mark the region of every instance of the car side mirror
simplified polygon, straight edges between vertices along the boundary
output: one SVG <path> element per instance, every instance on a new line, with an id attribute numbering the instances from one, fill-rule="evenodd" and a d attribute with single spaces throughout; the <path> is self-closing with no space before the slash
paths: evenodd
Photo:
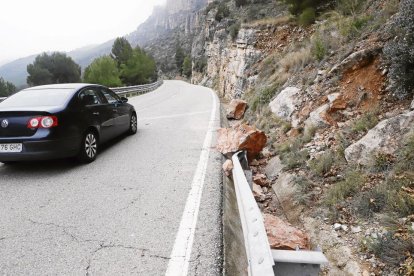
<path id="1" fill-rule="evenodd" d="M 129 100 L 125 97 L 121 97 L 121 102 L 123 103 L 127 103 L 128 101 Z"/>

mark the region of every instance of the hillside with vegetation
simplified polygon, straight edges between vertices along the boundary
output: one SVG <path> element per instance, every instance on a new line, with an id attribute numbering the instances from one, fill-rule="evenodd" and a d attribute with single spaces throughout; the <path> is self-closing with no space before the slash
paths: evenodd
<path id="1" fill-rule="evenodd" d="M 183 32 L 169 38 L 169 50 L 175 57 L 171 72 L 191 78 L 193 83 L 209 86 L 216 90 L 225 104 L 234 99 L 244 99 L 249 106 L 243 120 L 229 122 L 233 125 L 244 123 L 265 131 L 268 142 L 261 156 L 251 162 L 255 183 L 263 187 L 255 192 L 256 198 L 264 214 L 275 215 L 307 233 L 313 246 L 320 245 L 331 262 L 324 270 L 325 275 L 413 275 L 414 267 L 414 82 L 414 2 L 409 0 L 269 1 L 228 0 L 210 2 L 206 8 L 189 14 L 198 18 L 183 40 Z M 148 47 L 158 62 L 163 59 L 154 43 Z M 189 71 L 188 59 L 192 65 Z"/>

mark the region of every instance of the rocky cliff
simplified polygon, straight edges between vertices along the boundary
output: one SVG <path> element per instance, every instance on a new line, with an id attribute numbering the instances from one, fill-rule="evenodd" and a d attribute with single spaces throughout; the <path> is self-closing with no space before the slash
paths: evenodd
<path id="1" fill-rule="evenodd" d="M 267 134 L 266 149 L 251 162 L 254 179 L 261 188 L 253 191 L 263 213 L 277 216 L 308 233 L 312 244 L 320 244 L 331 262 L 325 270 L 325 275 L 412 275 L 414 268 L 414 165 L 414 83 L 412 76 L 414 65 L 414 24 L 412 20 L 414 2 L 410 0 L 372 0 L 356 1 L 340 0 L 338 5 L 329 5 L 318 7 L 317 21 L 306 24 L 297 23 L 302 19 L 290 15 L 287 8 L 274 1 L 258 1 L 239 7 L 232 1 L 208 3 L 183 1 L 169 12 L 161 10 L 136 32 L 135 41 L 143 44 L 155 57 L 164 72 L 176 77 L 177 71 L 173 58 L 178 44 L 192 60 L 192 82 L 214 88 L 225 103 L 234 99 L 243 99 L 249 104 L 244 119 L 236 121 L 233 130 L 240 129 L 239 123 L 254 125 Z M 156 27 L 158 31 L 143 35 Z"/>

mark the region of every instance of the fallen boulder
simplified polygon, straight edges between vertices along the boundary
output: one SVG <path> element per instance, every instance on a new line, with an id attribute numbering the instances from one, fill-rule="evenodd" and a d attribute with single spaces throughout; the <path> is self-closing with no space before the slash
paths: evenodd
<path id="1" fill-rule="evenodd" d="M 234 153 L 242 150 L 246 150 L 249 161 L 251 161 L 258 156 L 265 146 L 267 142 L 267 138 L 264 132 L 259 130 L 254 127 L 244 124 L 238 124 L 231 128 L 222 128 L 218 130 L 218 138 L 216 149 L 230 159 Z"/>
<path id="2" fill-rule="evenodd" d="M 244 115 L 247 108 L 247 102 L 239 99 L 233 99 L 230 103 L 227 112 L 227 119 L 233 119 L 238 120 L 242 119 Z"/>
<path id="3" fill-rule="evenodd" d="M 285 250 L 295 250 L 297 246 L 301 249 L 309 249 L 310 247 L 309 237 L 304 233 L 300 230 L 294 227 L 288 223 L 273 215 L 268 214 L 264 214 L 264 219 L 265 227 L 269 242 L 272 249 Z"/>
<path id="4" fill-rule="evenodd" d="M 330 109 L 330 105 L 328 104 L 324 104 L 312 112 L 310 113 L 309 117 L 305 122 L 305 126 L 308 127 L 324 127 L 329 125 L 329 123 L 326 119 L 326 114 L 329 109 Z"/>
<path id="5" fill-rule="evenodd" d="M 277 116 L 286 120 L 290 121 L 293 113 L 295 110 L 298 99 L 297 95 L 300 91 L 301 90 L 295 87 L 287 87 L 279 93 L 275 99 L 269 104 L 269 108 L 270 107 L 272 112 Z"/>
<path id="6" fill-rule="evenodd" d="M 284 165 L 281 161 L 279 156 L 274 156 L 276 157 L 271 158 L 265 168 L 265 173 L 268 178 L 271 179 L 277 178 L 279 175 L 283 170 L 285 166 Z"/>
<path id="7" fill-rule="evenodd" d="M 257 174 L 253 176 L 253 182 L 258 185 L 262 187 L 267 187 L 269 184 L 269 182 L 266 176 L 267 175 L 261 174 Z"/>
<path id="8" fill-rule="evenodd" d="M 253 184 L 253 190 L 252 188 L 253 195 L 255 199 L 257 202 L 261 202 L 265 201 L 266 197 L 262 188 L 262 187 L 256 184 Z"/>
<path id="9" fill-rule="evenodd" d="M 393 155 L 403 141 L 404 136 L 410 133 L 414 132 L 414 110 L 382 121 L 375 127 L 368 132 L 362 139 L 348 147 L 345 151 L 345 157 L 348 163 L 355 163 L 367 166 L 372 162 L 372 158 L 377 153 L 383 153 Z"/>

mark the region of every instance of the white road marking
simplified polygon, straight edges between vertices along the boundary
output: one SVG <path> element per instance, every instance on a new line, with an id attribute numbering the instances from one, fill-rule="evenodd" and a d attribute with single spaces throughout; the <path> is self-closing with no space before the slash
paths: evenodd
<path id="1" fill-rule="evenodd" d="M 206 114 L 211 112 L 209 111 L 203 111 L 201 112 L 184 113 L 178 114 L 168 115 L 162 116 L 150 117 L 146 117 L 142 118 L 138 117 L 138 118 L 140 121 L 149 120 L 168 119 L 171 118 L 183 117 L 195 115 Z"/>
<path id="2" fill-rule="evenodd" d="M 184 211 L 171 255 L 167 270 L 165 276 L 187 276 L 194 238 L 202 194 L 207 168 L 212 140 L 216 115 L 217 99 L 212 90 L 213 106 L 207 132 L 197 167 L 192 183 L 190 192 L 187 199 Z"/>

